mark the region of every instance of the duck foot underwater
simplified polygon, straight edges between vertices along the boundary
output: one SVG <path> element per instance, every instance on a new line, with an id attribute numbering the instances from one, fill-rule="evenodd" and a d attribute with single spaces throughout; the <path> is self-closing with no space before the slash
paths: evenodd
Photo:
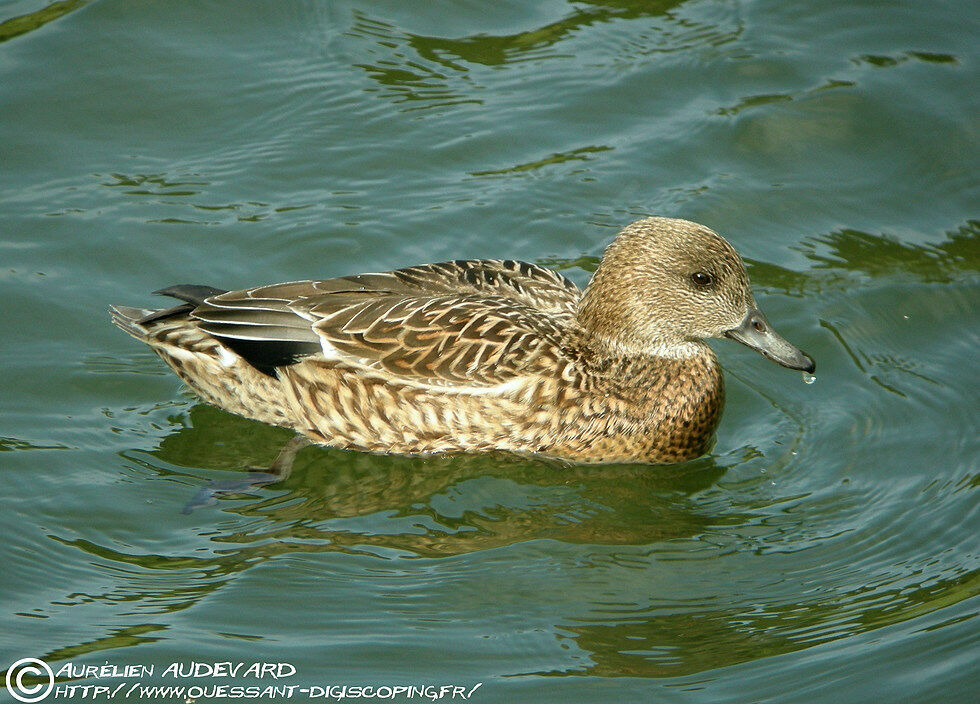
<path id="1" fill-rule="evenodd" d="M 247 493 L 255 489 L 286 480 L 291 474 L 297 452 L 312 443 L 304 436 L 296 435 L 283 446 L 274 461 L 269 466 L 248 466 L 244 468 L 249 474 L 247 479 L 229 480 L 213 480 L 199 490 L 196 494 L 182 509 L 182 513 L 189 514 L 200 508 L 216 504 L 218 497 L 223 496 Z"/>
<path id="2" fill-rule="evenodd" d="M 721 367 L 705 339 L 724 336 L 744 344 L 783 366 L 812 373 L 815 361 L 777 334 L 755 303 L 742 260 L 726 240 L 702 225 L 679 219 L 647 218 L 628 225 L 612 241 L 584 292 L 557 272 L 530 263 L 508 260 L 461 260 L 323 280 L 290 282 L 234 291 L 194 285 L 174 286 L 157 292 L 183 302 L 162 310 L 113 306 L 113 323 L 150 347 L 206 402 L 248 418 L 293 429 L 314 443 L 386 454 L 497 450 L 544 454 L 578 462 L 678 462 L 706 452 L 725 405 Z"/>

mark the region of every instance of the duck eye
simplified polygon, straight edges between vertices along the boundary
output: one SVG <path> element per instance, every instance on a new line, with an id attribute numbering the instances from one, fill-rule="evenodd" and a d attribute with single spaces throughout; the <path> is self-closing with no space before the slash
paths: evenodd
<path id="1" fill-rule="evenodd" d="M 690 277 L 693 283 L 697 286 L 703 288 L 710 286 L 714 280 L 710 274 L 700 271 L 692 273 Z"/>

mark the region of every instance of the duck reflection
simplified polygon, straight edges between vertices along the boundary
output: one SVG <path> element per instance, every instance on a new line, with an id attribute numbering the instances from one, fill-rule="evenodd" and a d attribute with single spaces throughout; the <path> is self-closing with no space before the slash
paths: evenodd
<path id="1" fill-rule="evenodd" d="M 409 556 L 438 557 L 461 554 L 539 538 L 603 544 L 641 544 L 696 534 L 714 519 L 697 512 L 687 497 L 713 484 L 725 470 L 711 459 L 661 467 L 642 465 L 573 465 L 557 460 L 497 453 L 475 455 L 392 456 L 304 446 L 287 432 L 248 421 L 201 404 L 190 410 L 191 425 L 169 435 L 151 455 L 173 466 L 250 469 L 232 478 L 213 481 L 191 499 L 184 512 L 215 503 L 219 509 L 251 517 L 261 517 L 274 524 L 257 527 L 265 541 L 274 535 L 291 542 L 285 549 L 296 549 L 295 540 L 311 539 L 320 548 L 327 539 L 334 549 L 390 548 Z M 265 467 L 254 466 L 280 445 L 279 457 Z M 248 543 L 248 533 L 215 539 Z M 216 438 L 236 438 L 232 448 Z"/>
<path id="2" fill-rule="evenodd" d="M 672 466 L 626 465 L 571 465 L 558 461 L 498 454 L 415 457 L 375 455 L 327 448 L 290 445 L 291 432 L 246 420 L 203 404 L 190 408 L 188 421 L 150 452 L 125 452 L 126 460 L 158 476 L 187 485 L 186 502 L 205 526 L 197 548 L 178 554 L 127 550 L 81 538 L 50 537 L 108 563 L 118 578 L 101 593 L 75 594 L 73 599 L 124 606 L 123 615 L 181 611 L 218 592 L 244 571 L 277 556 L 300 553 L 337 553 L 406 559 L 452 557 L 539 539 L 602 545 L 643 545 L 700 534 L 720 519 L 696 504 L 692 495 L 712 485 L 726 469 L 710 458 Z M 201 470 L 236 470 L 230 476 L 202 482 Z M 174 524 L 179 525 L 184 504 L 173 504 Z M 263 471 L 243 471 L 247 466 L 264 463 Z M 207 511 L 217 513 L 221 519 L 207 520 Z M 204 486 L 196 497 L 192 485 Z M 283 445 L 278 462 L 271 462 Z"/>

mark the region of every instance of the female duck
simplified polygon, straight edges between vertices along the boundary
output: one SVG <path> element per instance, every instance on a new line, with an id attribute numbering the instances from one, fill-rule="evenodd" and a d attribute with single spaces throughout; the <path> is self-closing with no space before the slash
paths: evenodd
<path id="1" fill-rule="evenodd" d="M 814 361 L 775 333 L 756 306 L 741 259 L 727 241 L 701 225 L 678 219 L 648 218 L 629 224 L 609 246 L 584 293 L 558 273 L 532 264 L 506 260 L 463 260 L 319 281 L 292 282 L 229 292 L 202 286 L 177 286 L 158 292 L 187 302 L 161 311 L 113 306 L 113 320 L 120 328 L 149 345 L 203 400 L 242 416 L 291 428 L 324 445 L 378 452 L 413 453 L 498 450 L 541 453 L 586 462 L 674 462 L 703 454 L 719 421 L 724 399 L 722 373 L 706 338 L 727 336 L 790 368 L 813 372 Z"/>

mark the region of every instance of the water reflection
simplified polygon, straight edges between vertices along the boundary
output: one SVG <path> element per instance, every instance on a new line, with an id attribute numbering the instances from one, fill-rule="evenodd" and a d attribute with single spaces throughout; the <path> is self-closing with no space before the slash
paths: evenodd
<path id="1" fill-rule="evenodd" d="M 511 175 L 526 172 L 532 172 L 550 165 L 565 163 L 571 161 L 589 161 L 593 158 L 593 154 L 612 151 L 613 147 L 594 145 L 558 153 L 554 153 L 544 158 L 502 169 L 471 172 L 470 176 L 478 177 Z"/>
<path id="2" fill-rule="evenodd" d="M 120 628 L 110 629 L 107 635 L 84 642 L 50 651 L 40 656 L 47 662 L 57 662 L 68 661 L 90 653 L 119 648 L 125 648 L 155 642 L 165 637 L 162 632 L 166 631 L 171 627 L 165 624 L 147 623 Z M 71 678 L 59 678 L 59 682 L 70 681 Z"/>
<path id="3" fill-rule="evenodd" d="M 65 0 L 58 2 L 54 2 L 41 9 L 34 12 L 14 17 L 0 22 L 0 42 L 6 41 L 39 28 L 50 22 L 58 19 L 82 7 L 87 4 L 87 0 Z"/>
<path id="4" fill-rule="evenodd" d="M 215 226 L 235 225 L 242 222 L 259 222 L 284 213 L 317 207 L 315 203 L 303 203 L 276 206 L 266 202 L 252 200 L 241 202 L 215 202 L 215 185 L 198 172 L 179 172 L 94 174 L 100 186 L 112 189 L 114 196 L 126 196 L 116 201 L 119 206 L 140 209 L 145 222 L 157 224 L 185 224 Z M 146 218 L 148 204 L 159 205 L 161 213 L 173 212 L 179 207 L 182 217 L 172 217 Z M 88 216 L 85 210 L 71 208 L 63 208 L 46 214 L 50 216 Z"/>
<path id="5" fill-rule="evenodd" d="M 248 517 L 267 519 L 273 525 L 256 523 L 247 531 L 220 537 L 219 541 L 248 543 L 253 529 L 266 538 L 315 540 L 319 549 L 327 541 L 337 549 L 377 547 L 396 550 L 408 557 L 446 557 L 546 537 L 565 541 L 604 544 L 640 544 L 694 534 L 716 519 L 691 509 L 684 498 L 707 487 L 723 474 L 725 469 L 710 459 L 661 468 L 638 465 L 580 466 L 549 459 L 517 457 L 503 453 L 425 457 L 381 456 L 314 446 L 298 453 L 291 475 L 275 488 L 275 495 L 244 503 L 219 499 L 220 508 Z M 158 471 L 170 473 L 179 465 L 231 467 L 242 459 L 269 456 L 270 433 L 280 438 L 290 436 L 201 405 L 190 410 L 191 425 L 169 435 L 151 455 L 170 467 Z M 222 447 L 213 459 L 206 455 L 216 438 L 236 438 L 234 450 Z"/>
<path id="6" fill-rule="evenodd" d="M 903 274 L 925 282 L 950 282 L 964 273 L 980 271 L 980 221 L 970 220 L 956 229 L 945 233 L 945 238 L 933 244 L 922 245 L 903 241 L 898 237 L 887 234 L 873 234 L 852 229 L 844 229 L 808 240 L 801 247 L 814 264 L 817 271 L 844 269 L 879 278 L 888 274 Z M 823 247 L 830 251 L 822 252 Z"/>
<path id="7" fill-rule="evenodd" d="M 68 446 L 59 444 L 51 445 L 45 445 L 33 443 L 22 439 L 0 436 L 0 452 L 13 451 L 38 450 L 63 450 L 70 449 Z"/>
<path id="8" fill-rule="evenodd" d="M 725 116 L 735 116 L 747 110 L 784 102 L 791 102 L 820 94 L 830 90 L 853 87 L 855 83 L 851 81 L 837 80 L 831 80 L 819 86 L 791 93 L 778 93 L 754 95 L 741 98 L 735 105 L 718 108 L 714 113 Z"/>
<path id="9" fill-rule="evenodd" d="M 198 195 L 200 190 L 192 187 L 203 187 L 211 185 L 208 181 L 202 180 L 199 174 L 188 174 L 187 176 L 173 177 L 165 173 L 147 174 L 138 173 L 130 175 L 119 173 L 113 173 L 109 175 L 112 180 L 102 182 L 102 185 L 112 188 L 126 188 L 125 193 L 131 195 L 142 195 L 165 196 L 173 197 Z"/>
<path id="10" fill-rule="evenodd" d="M 375 60 L 357 65 L 385 89 L 381 94 L 398 102 L 422 103 L 418 107 L 428 108 L 467 103 L 483 104 L 479 84 L 469 73 L 475 67 L 491 68 L 573 56 L 575 52 L 566 54 L 558 47 L 590 27 L 646 17 L 659 18 L 646 30 L 628 37 L 608 38 L 617 47 L 613 61 L 619 61 L 627 54 L 635 59 L 654 54 L 688 50 L 700 46 L 716 46 L 733 41 L 742 33 L 741 21 L 734 17 L 682 16 L 679 11 L 686 0 L 661 0 L 657 2 L 611 0 L 607 2 L 581 2 L 569 5 L 567 15 L 559 20 L 512 34 L 476 34 L 457 37 L 446 37 L 416 34 L 406 31 L 383 19 L 356 10 L 348 35 L 370 42 Z"/>
<path id="11" fill-rule="evenodd" d="M 888 68 L 897 66 L 910 60 L 917 60 L 922 62 L 940 64 L 956 64 L 960 63 L 956 56 L 950 54 L 913 51 L 908 51 L 895 55 L 878 55 L 866 54 L 851 60 L 856 64 L 869 64 L 878 68 Z"/>
<path id="12" fill-rule="evenodd" d="M 243 484 L 241 493 L 217 494 L 215 507 L 200 508 L 204 545 L 185 555 L 135 551 L 83 538 L 49 537 L 105 561 L 115 578 L 105 592 L 69 594 L 60 604 L 66 606 L 97 602 L 115 604 L 123 615 L 180 611 L 220 589 L 237 574 L 268 559 L 290 553 L 335 552 L 383 557 L 432 558 L 456 556 L 542 538 L 600 545 L 641 545 L 695 535 L 721 519 L 692 506 L 688 497 L 717 481 L 725 469 L 710 459 L 660 469 L 631 465 L 591 467 L 499 454 L 422 458 L 383 456 L 313 447 L 300 451 L 289 478 L 277 483 Z M 173 505 L 175 521 L 197 488 L 207 484 L 200 467 L 236 470 L 233 481 L 244 479 L 243 467 L 268 461 L 289 433 L 200 405 L 189 410 L 189 424 L 166 437 L 154 452 L 124 452 L 127 462 L 164 479 L 187 487 L 180 504 Z M 215 511 L 237 517 L 230 527 L 213 527 Z M 215 480 L 225 487 L 228 480 L 220 476 Z"/>
<path id="13" fill-rule="evenodd" d="M 970 220 L 931 243 L 920 244 L 906 241 L 889 233 L 876 234 L 848 228 L 807 238 L 797 247 L 814 265 L 805 272 L 799 272 L 766 262 L 750 259 L 746 260 L 753 285 L 767 291 L 777 291 L 785 295 L 799 297 L 851 289 L 857 283 L 854 274 L 873 278 L 880 286 L 888 276 L 896 280 L 910 280 L 925 283 L 951 283 L 980 272 L 980 221 Z"/>
<path id="14" fill-rule="evenodd" d="M 594 618 L 590 624 L 570 623 L 560 627 L 578 647 L 590 654 L 593 663 L 587 667 L 562 673 L 548 672 L 527 673 L 540 675 L 561 674 L 603 676 L 673 677 L 688 675 L 791 652 L 902 622 L 980 595 L 980 570 L 960 572 L 913 588 L 898 584 L 882 590 L 863 585 L 839 592 L 828 603 L 805 601 L 781 604 L 747 604 L 740 608 L 705 609 L 690 605 L 655 608 L 651 614 L 633 613 Z"/>

